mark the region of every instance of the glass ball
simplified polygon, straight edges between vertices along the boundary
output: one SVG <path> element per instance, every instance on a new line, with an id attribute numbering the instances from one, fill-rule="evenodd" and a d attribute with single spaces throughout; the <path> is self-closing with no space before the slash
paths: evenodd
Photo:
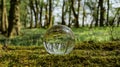
<path id="1" fill-rule="evenodd" d="M 44 33 L 43 42 L 44 46 L 48 53 L 53 54 L 66 54 L 70 53 L 73 49 L 75 45 L 75 37 L 71 29 L 68 27 L 64 25 L 54 25 L 54 26 L 47 30 L 45 34 Z"/>

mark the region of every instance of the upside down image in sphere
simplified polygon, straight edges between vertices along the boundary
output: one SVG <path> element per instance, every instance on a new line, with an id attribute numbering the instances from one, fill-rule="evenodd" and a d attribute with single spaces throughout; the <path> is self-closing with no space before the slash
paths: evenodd
<path id="1" fill-rule="evenodd" d="M 43 42 L 44 46 L 47 52 L 51 54 L 59 54 L 57 55 L 69 54 L 73 49 L 75 45 L 75 37 L 72 31 L 69 27 L 62 25 L 54 25 L 54 26 L 47 30 L 45 34 L 44 33 Z"/>

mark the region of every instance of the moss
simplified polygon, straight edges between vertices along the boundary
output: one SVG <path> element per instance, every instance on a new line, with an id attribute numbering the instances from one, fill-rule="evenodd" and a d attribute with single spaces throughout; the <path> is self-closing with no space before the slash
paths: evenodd
<path id="1" fill-rule="evenodd" d="M 75 67 L 73 66 L 78 67 L 85 66 L 92 67 L 96 66 L 101 67 L 105 66 L 106 67 L 112 66 L 113 67 L 119 67 L 120 65 L 120 55 L 119 51 L 120 51 L 119 43 L 118 41 L 114 41 L 112 42 L 101 43 L 97 42 L 96 43 L 94 42 L 89 42 L 91 43 L 86 42 L 78 43 L 74 49 L 70 54 L 64 55 L 52 55 L 47 53 L 43 46 L 8 46 L 9 49 L 6 53 L 4 50 L 0 49 L 0 65 L 4 66 L 2 67 L 8 66 L 6 67 L 11 67 L 15 66 L 17 67 L 22 66 L 20 67 L 25 66 L 34 67 L 32 66 L 38 67 L 42 66 L 43 67 Z M 110 49 L 108 48 L 112 48 L 112 50 Z"/>

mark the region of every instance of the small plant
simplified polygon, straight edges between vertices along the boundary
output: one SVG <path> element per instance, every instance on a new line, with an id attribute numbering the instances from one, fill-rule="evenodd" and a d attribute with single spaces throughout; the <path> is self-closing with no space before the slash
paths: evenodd
<path id="1" fill-rule="evenodd" d="M 110 37 L 110 40 L 114 41 L 119 40 L 120 40 L 119 31 L 120 33 L 119 27 L 118 29 L 113 26 L 110 26 L 109 29 L 110 29 L 109 33 Z M 116 31 L 116 29 L 117 29 L 117 30 Z"/>

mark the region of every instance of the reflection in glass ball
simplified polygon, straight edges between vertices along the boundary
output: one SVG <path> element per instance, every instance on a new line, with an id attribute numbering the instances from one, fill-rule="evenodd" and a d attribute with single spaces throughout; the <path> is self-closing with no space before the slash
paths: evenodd
<path id="1" fill-rule="evenodd" d="M 66 54 L 70 53 L 73 49 L 75 44 L 75 37 L 71 29 L 66 26 L 62 25 L 56 25 L 54 26 L 49 29 L 48 29 L 43 38 L 43 43 L 46 50 L 51 54 Z"/>

